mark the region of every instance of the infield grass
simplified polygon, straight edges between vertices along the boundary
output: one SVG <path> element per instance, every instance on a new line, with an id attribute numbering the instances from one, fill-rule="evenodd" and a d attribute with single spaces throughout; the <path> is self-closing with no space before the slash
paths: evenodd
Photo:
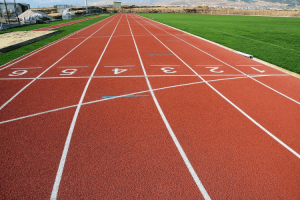
<path id="1" fill-rule="evenodd" d="M 86 27 L 98 22 L 111 16 L 115 14 L 102 14 L 105 15 L 101 17 L 88 20 L 77 23 L 63 27 L 55 29 L 53 30 L 60 30 L 64 32 L 62 32 L 49 37 L 30 44 L 26 45 L 14 50 L 4 53 L 0 54 L 0 66 L 17 58 L 33 51 L 44 46 L 53 42 L 68 35 Z M 51 24 L 38 24 L 21 27 L 13 28 L 14 29 L 9 29 L 6 31 L 0 31 L 0 33 L 8 32 L 21 31 L 28 31 L 49 26 L 51 26 L 72 21 L 86 18 L 96 16 L 98 15 L 91 15 L 91 16 L 76 18 L 72 20 L 65 20 L 54 22 L 49 23 Z"/>
<path id="2" fill-rule="evenodd" d="M 177 28 L 215 42 L 244 53 L 250 54 L 257 58 L 281 67 L 294 72 L 300 74 L 300 18 L 269 17 L 247 16 L 207 15 L 181 14 L 142 14 L 140 15 L 152 19 L 153 17 L 157 21 Z"/>

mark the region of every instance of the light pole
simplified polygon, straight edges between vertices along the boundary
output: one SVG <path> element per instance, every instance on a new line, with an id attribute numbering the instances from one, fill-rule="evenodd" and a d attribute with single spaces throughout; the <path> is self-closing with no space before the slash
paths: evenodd
<path id="1" fill-rule="evenodd" d="M 86 14 L 88 14 L 88 7 L 87 0 L 85 0 L 86 10 Z"/>

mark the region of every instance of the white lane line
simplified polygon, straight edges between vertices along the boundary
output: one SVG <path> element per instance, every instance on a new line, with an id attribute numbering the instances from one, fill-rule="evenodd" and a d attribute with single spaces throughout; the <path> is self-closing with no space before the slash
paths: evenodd
<path id="1" fill-rule="evenodd" d="M 25 86 L 18 92 L 6 102 L 0 107 L 0 111 L 2 109 L 10 102 L 16 97 L 29 86 L 35 81 L 39 78 L 45 73 L 59 62 L 73 51 L 78 47 L 92 36 L 113 20 L 116 18 L 114 18 L 108 22 L 84 40 L 71 50 L 57 61 L 49 67 L 38 76 Z"/>
<path id="2" fill-rule="evenodd" d="M 23 68 L 9 68 L 12 69 L 32 69 L 43 68 L 41 67 L 27 67 Z"/>
<path id="3" fill-rule="evenodd" d="M 64 107 L 51 110 L 46 111 L 33 114 L 20 117 L 8 120 L 2 121 L 1 120 L 0 124 L 2 124 L 10 122 L 19 120 L 32 117 L 40 115 L 49 113 L 58 111 L 70 108 L 76 107 L 78 104 L 74 105 Z"/>
<path id="4" fill-rule="evenodd" d="M 216 89 L 207 81 L 199 75 L 198 76 L 197 72 L 193 69 L 186 63 L 176 54 L 162 42 L 154 35 L 142 25 L 140 26 L 142 26 L 151 34 L 163 45 L 171 52 L 185 65 L 192 71 L 204 82 L 213 90 L 218 94 L 230 104 L 239 111 L 246 117 L 256 125 L 260 128 L 266 133 L 280 144 L 297 157 L 300 158 L 300 154 L 299 154 L 287 145 L 274 135 L 261 125 L 246 113 L 236 105 L 232 102 Z M 253 77 L 248 77 L 251 78 Z"/>
<path id="5" fill-rule="evenodd" d="M 78 116 L 81 106 L 87 90 L 94 74 L 105 52 L 118 25 L 123 15 L 122 14 L 112 33 L 97 63 L 95 66 L 93 71 L 86 85 L 82 94 L 79 102 L 74 115 L 68 134 L 65 144 L 62 156 L 60 162 L 59 166 L 55 180 L 51 196 L 51 200 L 53 200 L 57 199 L 57 196 L 63 171 L 67 156 L 68 151 L 72 136 L 75 126 Z"/>
<path id="6" fill-rule="evenodd" d="M 106 67 L 111 67 L 115 68 L 122 67 L 135 67 L 135 65 L 125 65 L 121 66 L 103 66 Z"/>
<path id="7" fill-rule="evenodd" d="M 65 66 L 63 67 L 56 67 L 59 68 L 84 68 L 89 66 Z"/>
<path id="8" fill-rule="evenodd" d="M 174 142 L 179 152 L 194 180 L 197 185 L 203 196 L 206 200 L 209 200 L 210 198 L 206 190 L 200 180 L 194 169 L 184 151 L 176 137 L 170 125 L 161 108 L 157 100 L 151 85 L 150 82 L 147 77 L 146 77 L 146 81 L 148 85 L 149 89 L 157 108 Z M 135 46 L 142 68 L 145 75 L 146 76 L 147 76 L 147 74 L 143 64 L 136 42 L 133 34 L 131 28 L 131 27 L 126 14 L 127 21 L 130 29 L 130 30 Z"/>
<path id="9" fill-rule="evenodd" d="M 149 65 L 152 66 L 181 66 L 179 65 Z"/>
<path id="10" fill-rule="evenodd" d="M 247 77 L 272 77 L 270 76 L 277 77 L 283 77 L 292 76 L 288 74 L 248 74 L 247 76 L 239 74 L 222 74 L 224 75 L 216 74 L 199 74 L 200 76 L 205 77 L 216 77 L 229 76 L 238 77 L 242 76 Z M 0 78 L 0 80 L 32 80 L 36 79 L 40 80 L 47 79 L 85 79 L 90 77 L 88 76 L 82 76 L 78 77 L 72 76 L 74 77 L 50 77 L 30 78 Z M 124 78 L 124 77 L 128 78 L 132 78 L 145 77 L 144 75 L 133 75 L 131 76 L 93 76 L 93 78 Z M 147 75 L 147 77 L 196 77 L 199 75 Z"/>
<path id="11" fill-rule="evenodd" d="M 263 66 L 261 65 L 235 65 L 238 66 Z"/>
<path id="12" fill-rule="evenodd" d="M 16 118 L 4 121 L 1 121 L 0 124 L 2 124 L 27 118 L 36 116 L 53 112 L 70 108 L 79 106 L 76 104 L 74 105 L 68 106 L 55 109 L 41 112 L 29 115 Z M 130 95 L 134 95 L 148 92 L 151 90 L 144 90 L 146 91 L 142 91 L 126 94 L 113 97 L 115 98 L 105 99 L 101 99 L 82 103 L 82 105 L 86 105 L 96 103 L 103 101 L 114 99 Z M 166 89 L 175 88 L 179 87 L 192 85 L 204 83 L 203 81 L 198 81 L 200 82 L 195 82 L 183 84 L 176 85 L 153 89 L 153 91 L 157 91 Z M 231 80 L 246 78 L 249 78 L 244 76 L 245 77 L 238 77 L 221 79 L 209 80 L 206 82 L 213 82 Z M 143 77 L 145 77 L 144 75 Z"/>
<path id="13" fill-rule="evenodd" d="M 112 16 L 110 17 L 109 17 L 96 23 L 79 30 L 58 40 L 51 43 L 45 46 L 33 51 L 34 52 L 30 52 L 24 55 L 9 62 L 0 66 L 0 71 L 9 67 L 21 61 L 26 59 L 31 56 L 39 52 L 64 40 L 67 39 L 72 36 L 82 31 L 98 24 L 112 17 L 114 16 Z M 8 66 L 5 66 L 6 65 Z"/>
<path id="14" fill-rule="evenodd" d="M 141 17 L 140 18 L 147 23 L 152 25 L 165 32 L 183 41 L 189 45 L 208 55 L 213 58 L 223 63 L 228 66 L 245 75 L 247 75 L 247 74 L 234 67 L 227 63 L 206 52 L 199 48 L 178 37 L 173 34 L 170 33 L 166 31 L 161 28 L 160 28 L 153 24 L 148 22 Z M 264 86 L 270 89 L 278 94 L 279 94 L 285 97 L 299 105 L 300 105 L 300 102 L 299 102 L 292 98 L 282 93 L 267 85 L 255 79 L 250 76 L 249 76 L 251 79 L 258 83 L 259 83 Z M 164 26 L 166 26 L 165 24 Z"/>
<path id="15" fill-rule="evenodd" d="M 194 65 L 197 66 L 212 66 L 213 67 L 222 66 L 224 65 Z"/>
<path id="16" fill-rule="evenodd" d="M 36 78 L 34 78 L 0 78 L 0 80 L 32 80 Z"/>

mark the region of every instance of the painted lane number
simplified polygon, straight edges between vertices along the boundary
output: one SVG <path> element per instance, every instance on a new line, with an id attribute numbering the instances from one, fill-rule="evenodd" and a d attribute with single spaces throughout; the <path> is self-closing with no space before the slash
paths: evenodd
<path id="1" fill-rule="evenodd" d="M 210 69 L 211 72 L 216 73 L 223 73 L 224 71 L 223 70 L 217 71 L 215 71 L 219 69 L 219 67 L 205 67 L 209 69 Z"/>
<path id="2" fill-rule="evenodd" d="M 76 69 L 65 69 L 67 70 L 63 70 L 62 72 L 63 73 L 59 75 L 72 75 L 78 70 Z"/>
<path id="3" fill-rule="evenodd" d="M 266 71 L 264 70 L 260 70 L 254 67 L 250 67 L 253 69 L 261 73 L 264 73 Z"/>
<path id="4" fill-rule="evenodd" d="M 10 74 L 8 75 L 11 76 L 20 76 L 25 74 L 29 71 L 25 70 L 17 70 L 15 71 L 14 71 Z"/>
<path id="5" fill-rule="evenodd" d="M 171 67 L 165 67 L 160 69 L 165 73 L 175 73 L 178 71 L 172 71 L 175 69 Z"/>
<path id="6" fill-rule="evenodd" d="M 120 74 L 128 70 L 129 69 L 120 69 L 116 68 L 112 70 L 114 73 L 115 74 Z"/>

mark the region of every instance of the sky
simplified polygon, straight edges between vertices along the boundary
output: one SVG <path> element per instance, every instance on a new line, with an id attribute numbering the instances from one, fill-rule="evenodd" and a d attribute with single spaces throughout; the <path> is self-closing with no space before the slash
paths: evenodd
<path id="1" fill-rule="evenodd" d="M 45 7 L 52 7 L 55 5 L 63 5 L 70 4 L 76 6 L 84 6 L 85 4 L 85 0 L 16 0 L 17 3 L 25 3 L 30 4 L 31 9 L 32 8 Z M 107 5 L 113 5 L 113 0 L 88 0 L 88 4 L 89 6 L 96 5 L 94 6 Z M 142 5 L 149 4 L 151 0 L 120 0 L 124 3 L 122 4 L 130 5 L 134 4 L 135 5 Z M 13 0 L 6 0 L 6 2 L 13 2 Z M 0 0 L 1 3 L 4 0 Z M 158 0 L 152 0 L 154 2 Z M 159 0 L 162 1 L 164 0 Z"/>

